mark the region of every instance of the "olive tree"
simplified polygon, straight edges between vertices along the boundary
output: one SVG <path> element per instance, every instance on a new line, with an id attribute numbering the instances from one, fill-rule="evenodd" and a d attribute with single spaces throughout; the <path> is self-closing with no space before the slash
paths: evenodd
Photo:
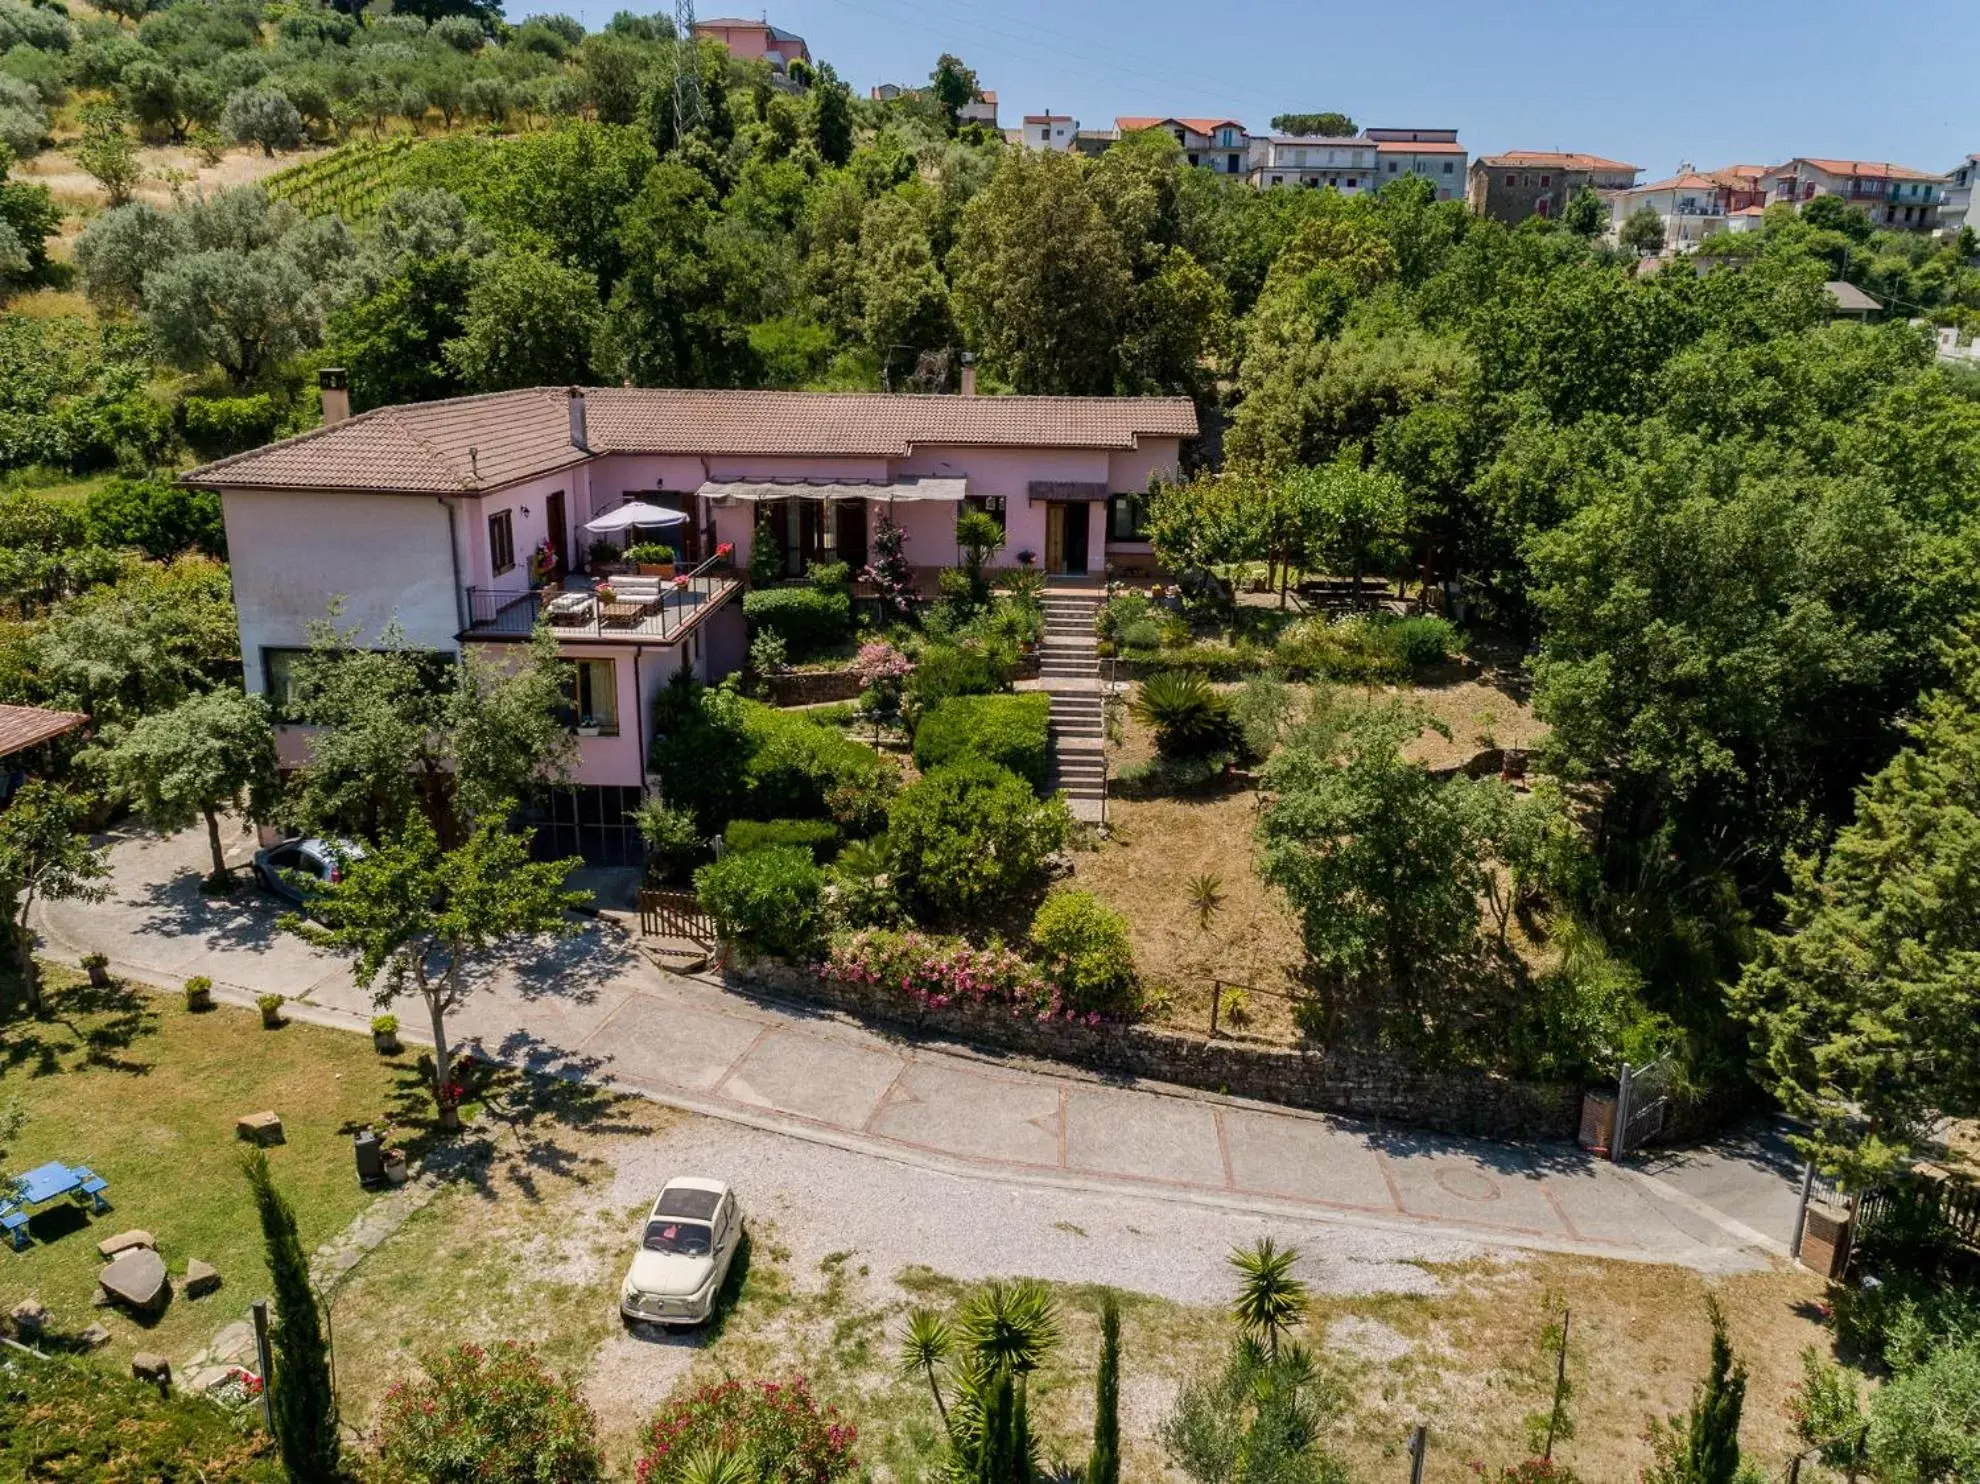
<path id="1" fill-rule="evenodd" d="M 146 276 L 141 294 L 145 314 L 164 357 L 185 370 L 196 371 L 217 363 L 235 387 L 245 387 L 269 367 L 317 343 L 324 314 L 314 285 L 300 264 L 287 252 L 271 247 L 246 251 L 226 249 L 189 254 Z"/>
<path id="2" fill-rule="evenodd" d="M 33 936 L 27 920 L 35 898 L 98 901 L 106 894 L 100 883 L 109 872 L 100 852 L 90 848 L 86 834 L 87 804 L 83 799 L 45 780 L 32 780 L 17 792 L 0 819 L 0 895 L 6 902 L 21 992 L 31 1013 L 39 1014 L 42 1008 L 38 972 L 33 957 Z"/>
<path id="3" fill-rule="evenodd" d="M 293 150 L 303 142 L 304 130 L 301 116 L 294 104 L 280 92 L 265 88 L 243 88 L 228 97 L 221 119 L 222 132 L 234 142 L 258 144 L 266 156 L 271 157 L 279 150 Z"/>

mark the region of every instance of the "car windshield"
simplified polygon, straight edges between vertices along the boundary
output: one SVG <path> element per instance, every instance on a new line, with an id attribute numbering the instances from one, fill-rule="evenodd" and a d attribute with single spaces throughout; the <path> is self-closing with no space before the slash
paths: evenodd
<path id="1" fill-rule="evenodd" d="M 711 1229 L 704 1224 L 664 1218 L 650 1220 L 646 1228 L 643 1244 L 645 1250 L 662 1253 L 695 1257 L 707 1255 L 711 1248 Z"/>

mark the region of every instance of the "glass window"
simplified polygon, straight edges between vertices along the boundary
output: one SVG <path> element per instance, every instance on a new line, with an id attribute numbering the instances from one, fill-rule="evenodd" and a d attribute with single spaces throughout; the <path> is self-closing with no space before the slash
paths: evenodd
<path id="1" fill-rule="evenodd" d="M 1542 174 L 1539 181 L 1540 186 L 1544 188 L 1550 186 L 1551 180 L 1550 175 Z"/>
<path id="2" fill-rule="evenodd" d="M 305 648 L 263 648 L 264 687 L 268 702 L 278 722 L 294 720 L 296 715 L 295 702 L 296 669 L 298 661 L 310 652 Z"/>
<path id="3" fill-rule="evenodd" d="M 1454 162 L 1450 161 L 1444 161 L 1442 169 L 1442 173 L 1446 175 L 1450 175 L 1454 173 Z"/>
<path id="4" fill-rule="evenodd" d="M 965 496 L 965 503 L 968 508 L 990 516 L 997 521 L 999 527 L 1007 529 L 1007 511 L 1006 496 Z"/>
<path id="5" fill-rule="evenodd" d="M 496 574 L 506 573 L 516 567 L 515 558 L 512 513 L 506 510 L 495 513 L 488 518 L 489 543 L 492 571 Z"/>
<path id="6" fill-rule="evenodd" d="M 600 736 L 615 736 L 619 733 L 617 706 L 615 662 L 609 659 L 578 659 L 567 661 L 566 693 L 567 707 L 560 719 L 569 727 L 596 728 Z"/>
<path id="7" fill-rule="evenodd" d="M 1137 494 L 1119 494 L 1110 496 L 1108 502 L 1108 539 L 1120 541 L 1146 541 L 1146 501 L 1144 496 Z"/>

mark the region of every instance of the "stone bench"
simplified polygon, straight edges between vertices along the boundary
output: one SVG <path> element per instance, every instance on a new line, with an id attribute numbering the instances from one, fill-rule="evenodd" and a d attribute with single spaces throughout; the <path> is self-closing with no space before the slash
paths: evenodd
<path id="1" fill-rule="evenodd" d="M 127 1251 L 138 1249 L 156 1249 L 156 1240 L 150 1232 L 140 1229 L 132 1229 L 103 1239 L 97 1245 L 98 1254 L 105 1260 L 113 1259 Z"/>
<path id="2" fill-rule="evenodd" d="M 282 1121 L 279 1115 L 272 1111 L 261 1111 L 240 1117 L 236 1124 L 236 1137 L 258 1145 L 280 1144 L 285 1142 Z"/>

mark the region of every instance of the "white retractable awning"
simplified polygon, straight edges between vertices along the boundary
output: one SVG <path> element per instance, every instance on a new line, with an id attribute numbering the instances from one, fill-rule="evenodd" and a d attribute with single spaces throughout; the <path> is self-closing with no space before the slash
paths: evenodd
<path id="1" fill-rule="evenodd" d="M 797 499 L 824 501 L 847 499 L 867 499 L 885 501 L 932 501 L 961 502 L 967 493 L 967 480 L 961 477 L 911 477 L 892 480 L 822 479 L 709 480 L 696 493 L 714 501 L 718 506 Z"/>

